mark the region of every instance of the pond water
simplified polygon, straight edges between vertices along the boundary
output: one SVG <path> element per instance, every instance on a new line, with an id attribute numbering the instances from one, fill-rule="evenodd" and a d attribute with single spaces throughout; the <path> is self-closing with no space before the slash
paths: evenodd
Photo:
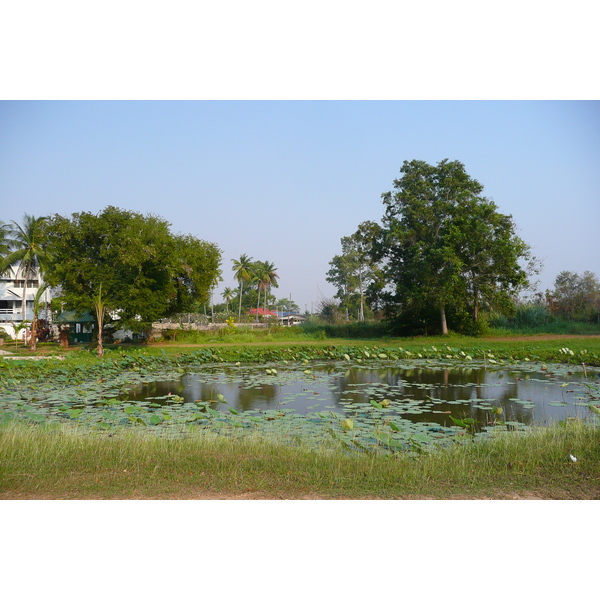
<path id="1" fill-rule="evenodd" d="M 157 403 L 172 403 L 173 395 L 185 403 L 207 403 L 214 410 L 223 411 L 256 412 L 282 410 L 300 415 L 327 410 L 351 417 L 367 407 L 385 407 L 390 414 L 417 423 L 436 423 L 443 426 L 452 425 L 452 418 L 474 418 L 481 426 L 499 420 L 527 425 L 545 425 L 570 418 L 586 418 L 591 413 L 588 404 L 592 398 L 584 373 L 569 371 L 566 366 L 499 369 L 479 367 L 442 367 L 350 366 L 328 364 L 296 368 L 234 366 L 206 369 L 197 373 L 187 374 L 176 380 L 151 382 L 134 386 L 124 400 L 128 402 L 151 401 Z"/>
<path id="2" fill-rule="evenodd" d="M 600 381 L 597 374 L 572 365 L 546 365 L 529 363 L 504 364 L 434 361 L 426 359 L 401 362 L 383 359 L 370 362 L 321 362 L 317 363 L 217 364 L 198 366 L 186 373 L 182 368 L 124 370 L 110 376 L 70 382 L 66 374 L 41 386 L 24 381 L 4 391 L 0 400 L 0 424 L 17 420 L 53 428 L 69 422 L 83 429 L 111 435 L 132 428 L 141 428 L 150 435 L 184 437 L 201 430 L 211 435 L 239 436 L 256 434 L 273 437 L 280 443 L 333 444 L 350 450 L 386 452 L 420 452 L 462 440 L 509 434 L 577 417 L 599 425 Z"/>

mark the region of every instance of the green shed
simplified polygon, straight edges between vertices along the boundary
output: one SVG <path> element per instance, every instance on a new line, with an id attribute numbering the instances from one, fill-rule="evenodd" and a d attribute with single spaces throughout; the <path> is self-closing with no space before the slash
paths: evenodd
<path id="1" fill-rule="evenodd" d="M 69 325 L 69 343 L 88 343 L 92 341 L 93 331 L 95 327 L 95 319 L 87 310 L 80 313 L 73 311 L 63 311 L 53 319 L 54 324 L 62 326 Z"/>

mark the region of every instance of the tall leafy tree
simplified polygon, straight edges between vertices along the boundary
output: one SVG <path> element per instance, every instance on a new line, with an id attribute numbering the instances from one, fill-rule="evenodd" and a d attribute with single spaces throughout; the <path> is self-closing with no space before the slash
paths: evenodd
<path id="1" fill-rule="evenodd" d="M 238 260 L 232 258 L 233 265 L 232 269 L 234 273 L 234 277 L 238 281 L 239 287 L 239 315 L 238 319 L 241 324 L 241 313 L 243 289 L 244 283 L 251 281 L 253 277 L 253 259 L 245 254 L 242 254 Z"/>
<path id="2" fill-rule="evenodd" d="M 481 304 L 489 306 L 505 306 L 511 302 L 513 294 L 528 283 L 528 274 L 525 263 L 531 264 L 531 256 L 529 247 L 516 233 L 516 227 L 512 217 L 498 213 L 495 202 L 484 198 L 473 198 L 466 200 L 455 209 L 451 225 L 448 229 L 448 243 L 453 247 L 460 262 L 460 272 L 464 281 L 473 322 L 477 323 Z"/>
<path id="3" fill-rule="evenodd" d="M 28 283 L 35 277 L 40 277 L 47 255 L 44 244 L 44 225 L 45 217 L 37 217 L 25 214 L 21 225 L 12 220 L 9 233 L 10 237 L 8 244 L 9 250 L 4 259 L 0 271 L 4 272 L 13 264 L 16 269 L 16 278 L 20 275 L 23 279 L 22 310 L 22 320 L 26 321 L 26 297 Z"/>
<path id="4" fill-rule="evenodd" d="M 405 161 L 401 170 L 402 176 L 394 181 L 394 190 L 382 195 L 385 210 L 381 242 L 377 255 L 382 262 L 389 288 L 388 301 L 397 313 L 413 314 L 437 311 L 442 334 L 448 333 L 447 310 L 456 313 L 471 311 L 473 319 L 477 321 L 482 300 L 490 301 L 510 295 L 526 284 L 527 276 L 519 262 L 529 258 L 529 247 L 516 235 L 512 217 L 498 214 L 496 204 L 481 196 L 484 186 L 468 175 L 462 163 L 445 159 L 436 165 L 417 160 Z"/>
<path id="5" fill-rule="evenodd" d="M 212 291 L 221 279 L 220 274 L 221 251 L 215 244 L 202 240 L 190 235 L 173 235 L 175 254 L 175 259 L 173 267 L 173 273 L 175 288 L 175 294 L 171 299 L 169 311 L 173 313 L 189 312 L 193 310 L 194 305 L 207 302 L 212 296 Z"/>
<path id="6" fill-rule="evenodd" d="M 147 330 L 155 320 L 186 310 L 196 302 L 207 301 L 209 290 L 219 275 L 220 251 L 217 246 L 190 236 L 172 235 L 167 221 L 154 215 L 146 215 L 109 206 L 98 214 L 84 212 L 72 214 L 71 218 L 55 215 L 48 220 L 47 228 L 49 259 L 48 280 L 52 285 L 61 287 L 63 300 L 68 308 L 80 311 L 89 310 L 98 314 L 97 308 L 102 306 L 102 316 L 109 307 L 118 318 L 120 326 L 137 331 Z"/>

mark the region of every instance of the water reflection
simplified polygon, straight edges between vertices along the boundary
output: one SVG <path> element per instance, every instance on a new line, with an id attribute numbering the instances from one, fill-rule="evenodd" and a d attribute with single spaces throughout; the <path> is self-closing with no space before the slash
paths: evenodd
<path id="1" fill-rule="evenodd" d="M 348 412 L 363 410 L 370 401 L 390 400 L 389 408 L 402 417 L 415 422 L 424 421 L 452 425 L 449 414 L 456 418 L 471 417 L 482 423 L 494 421 L 500 408 L 503 421 L 518 421 L 525 424 L 543 424 L 572 417 L 585 417 L 589 412 L 588 407 L 577 405 L 586 401 L 583 375 L 572 373 L 559 377 L 547 372 L 528 372 L 520 370 L 493 370 L 482 368 L 403 368 L 391 367 L 381 368 L 351 367 L 344 371 L 314 368 L 309 376 L 300 369 L 280 370 L 278 377 L 267 376 L 264 369 L 246 367 L 241 369 L 225 369 L 189 374 L 176 381 L 155 382 L 139 386 L 131 391 L 128 400 L 140 400 L 175 394 L 184 398 L 184 402 L 206 402 L 218 410 L 227 410 L 228 406 L 240 411 L 257 411 L 291 409 L 300 414 L 326 409 Z M 219 404 L 219 397 L 224 397 L 228 404 Z M 570 386 L 560 387 L 568 381 Z"/>

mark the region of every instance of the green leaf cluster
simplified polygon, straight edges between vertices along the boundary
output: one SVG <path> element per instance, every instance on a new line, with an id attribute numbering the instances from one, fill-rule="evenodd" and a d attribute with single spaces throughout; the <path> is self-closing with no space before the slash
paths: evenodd
<path id="1" fill-rule="evenodd" d="M 358 262 L 369 268 L 367 296 L 372 306 L 383 307 L 388 317 L 404 328 L 398 330 L 404 333 L 431 333 L 438 329 L 445 335 L 450 328 L 468 333 L 477 333 L 481 309 L 500 310 L 512 305 L 515 295 L 527 286 L 529 274 L 535 270 L 537 263 L 531 256 L 529 246 L 516 235 L 516 226 L 511 216 L 501 214 L 493 201 L 483 196 L 483 185 L 469 175 L 461 162 L 446 159 L 434 166 L 420 160 L 404 161 L 400 178 L 394 181 L 394 189 L 381 195 L 385 209 L 382 226 L 362 224 L 354 235 L 347 239 L 344 254 L 333 260 L 329 280 L 343 290 L 342 279 L 349 288 L 350 277 L 341 277 Z M 365 244 L 348 244 L 352 238 Z M 359 292 L 363 296 L 363 285 L 358 285 Z"/>
<path id="2" fill-rule="evenodd" d="M 208 299 L 209 290 L 219 277 L 221 250 L 214 244 L 200 240 L 190 235 L 175 235 L 170 232 L 170 224 L 159 216 L 146 215 L 109 206 L 98 214 L 84 212 L 71 214 L 71 218 L 55 215 L 46 220 L 45 234 L 47 254 L 46 280 L 61 291 L 60 300 L 65 308 L 80 311 L 97 309 L 95 299 L 100 298 L 106 311 L 119 319 L 119 325 L 137 332 L 148 328 L 152 322 L 169 315 L 188 310 L 197 302 Z"/>

